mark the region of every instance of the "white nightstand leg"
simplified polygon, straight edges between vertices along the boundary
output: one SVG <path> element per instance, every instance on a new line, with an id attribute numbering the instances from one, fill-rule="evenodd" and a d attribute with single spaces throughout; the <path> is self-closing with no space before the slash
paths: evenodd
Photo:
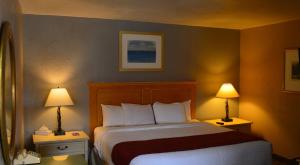
<path id="1" fill-rule="evenodd" d="M 88 160 L 88 141 L 86 139 L 85 144 L 85 160 Z"/>

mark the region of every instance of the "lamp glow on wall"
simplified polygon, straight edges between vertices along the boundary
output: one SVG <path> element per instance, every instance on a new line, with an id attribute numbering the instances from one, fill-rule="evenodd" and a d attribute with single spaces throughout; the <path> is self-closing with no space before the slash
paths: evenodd
<path id="1" fill-rule="evenodd" d="M 74 105 L 74 104 L 67 91 L 66 88 L 58 88 L 60 87 L 51 89 L 46 102 L 45 105 L 45 107 L 53 106 L 58 107 L 57 110 L 57 118 L 58 126 L 56 131 L 54 132 L 55 136 L 61 135 L 65 135 L 65 131 L 61 128 L 61 111 L 60 113 L 61 106 L 65 106 Z"/>
<path id="2" fill-rule="evenodd" d="M 228 99 L 240 97 L 239 96 L 238 92 L 235 89 L 231 83 L 223 83 L 216 95 L 217 98 L 221 98 L 226 99 L 225 104 L 226 117 L 222 119 L 222 121 L 227 122 L 231 122 L 234 120 L 230 118 L 229 117 L 229 110 Z"/>

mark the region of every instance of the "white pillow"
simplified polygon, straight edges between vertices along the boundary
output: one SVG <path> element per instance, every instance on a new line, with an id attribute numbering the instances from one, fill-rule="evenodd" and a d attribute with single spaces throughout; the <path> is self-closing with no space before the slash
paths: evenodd
<path id="1" fill-rule="evenodd" d="M 124 119 L 125 125 L 140 125 L 151 124 L 155 124 L 154 116 L 151 105 L 147 105 L 131 104 L 127 104 L 123 103 L 121 104 L 124 112 Z"/>
<path id="2" fill-rule="evenodd" d="M 101 104 L 103 117 L 103 127 L 112 126 L 120 126 L 124 125 L 124 114 L 123 110 L 121 106 L 109 105 L 105 105 Z"/>
<path id="3" fill-rule="evenodd" d="M 184 105 L 181 103 L 164 104 L 162 103 L 157 102 L 153 104 L 153 109 L 155 116 L 156 123 L 160 124 L 161 123 L 183 123 L 187 122 L 186 114 Z"/>
<path id="4" fill-rule="evenodd" d="M 125 125 L 140 125 L 151 124 L 155 124 L 154 117 L 151 105 L 150 104 L 146 105 L 134 104 L 127 104 L 123 103 L 121 104 L 124 112 L 124 119 Z"/>
<path id="5" fill-rule="evenodd" d="M 193 120 L 191 118 L 191 110 L 190 103 L 191 105 L 191 100 L 187 100 L 189 101 L 182 102 L 182 103 L 184 106 L 187 120 L 189 121 Z"/>

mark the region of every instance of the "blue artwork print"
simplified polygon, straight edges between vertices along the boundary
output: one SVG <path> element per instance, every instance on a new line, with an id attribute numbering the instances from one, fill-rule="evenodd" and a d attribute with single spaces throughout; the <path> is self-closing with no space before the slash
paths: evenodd
<path id="1" fill-rule="evenodd" d="M 129 40 L 127 45 L 128 45 L 127 53 L 128 55 L 127 57 L 128 63 L 155 63 L 156 61 L 156 43 L 153 41 L 132 40 Z"/>

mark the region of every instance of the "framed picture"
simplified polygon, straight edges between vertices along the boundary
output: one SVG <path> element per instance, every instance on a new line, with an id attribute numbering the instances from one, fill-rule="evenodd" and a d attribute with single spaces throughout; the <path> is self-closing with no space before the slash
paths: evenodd
<path id="1" fill-rule="evenodd" d="M 284 90 L 287 91 L 296 92 L 300 92 L 300 52 L 300 48 L 297 48 L 293 49 L 287 49 L 285 52 L 285 77 Z"/>
<path id="2" fill-rule="evenodd" d="M 138 32 L 133 32 L 121 31 L 119 34 L 119 70 L 122 71 L 161 71 L 163 68 L 163 63 L 164 37 L 162 33 Z"/>

